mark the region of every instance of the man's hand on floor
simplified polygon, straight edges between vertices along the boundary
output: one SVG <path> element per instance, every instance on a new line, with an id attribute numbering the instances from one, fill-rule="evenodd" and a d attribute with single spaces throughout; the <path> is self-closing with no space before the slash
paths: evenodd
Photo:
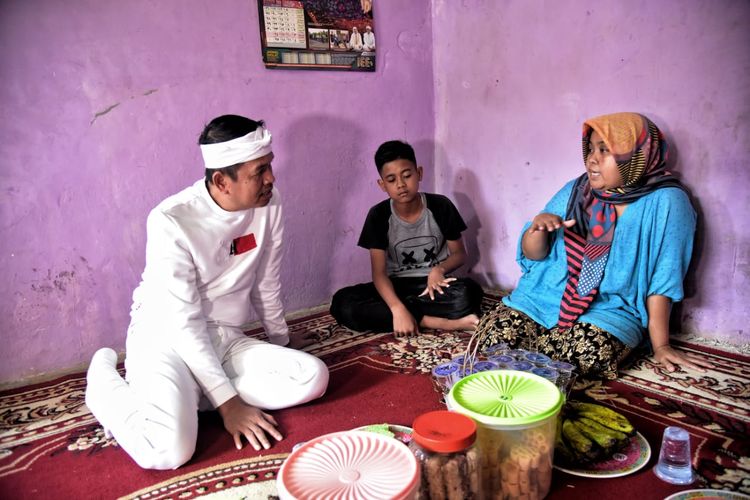
<path id="1" fill-rule="evenodd" d="M 299 332 L 301 333 L 290 334 L 290 340 L 286 347 L 294 349 L 300 350 L 316 342 L 316 336 L 314 332 Z"/>
<path id="2" fill-rule="evenodd" d="M 223 419 L 225 429 L 232 435 L 235 445 L 238 450 L 242 448 L 242 435 L 246 438 L 250 445 L 258 452 L 261 448 L 268 449 L 272 446 L 267 435 L 269 435 L 278 441 L 284 438 L 276 428 L 277 423 L 273 417 L 257 408 L 246 404 L 239 396 L 235 396 L 217 408 Z"/>

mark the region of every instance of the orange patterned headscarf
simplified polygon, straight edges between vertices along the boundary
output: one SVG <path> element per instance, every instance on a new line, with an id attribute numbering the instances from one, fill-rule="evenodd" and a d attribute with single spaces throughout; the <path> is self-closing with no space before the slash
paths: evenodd
<path id="1" fill-rule="evenodd" d="M 589 141 L 592 131 L 596 131 L 603 140 L 614 157 L 623 181 L 623 185 L 610 191 L 614 193 L 624 194 L 639 186 L 647 184 L 649 180 L 671 174 L 666 171 L 666 163 L 668 152 L 667 144 L 658 128 L 646 117 L 636 113 L 624 112 L 596 117 L 585 121 L 583 127 L 583 156 L 585 164 L 589 155 Z"/>

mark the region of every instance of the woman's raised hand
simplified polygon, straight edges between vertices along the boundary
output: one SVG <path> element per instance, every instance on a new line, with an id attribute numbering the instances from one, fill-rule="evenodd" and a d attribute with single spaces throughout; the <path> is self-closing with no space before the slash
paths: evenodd
<path id="1" fill-rule="evenodd" d="M 564 220 L 559 216 L 555 214 L 545 213 L 540 213 L 534 218 L 528 231 L 531 233 L 539 231 L 551 232 L 561 228 L 562 227 L 570 228 L 576 223 L 575 219 Z"/>
<path id="2" fill-rule="evenodd" d="M 564 220 L 558 215 L 547 213 L 540 213 L 532 221 L 531 225 L 522 238 L 522 251 L 525 256 L 532 260 L 542 260 L 547 256 L 549 249 L 549 241 L 548 234 L 563 227 L 571 227 L 576 223 L 575 219 Z"/>

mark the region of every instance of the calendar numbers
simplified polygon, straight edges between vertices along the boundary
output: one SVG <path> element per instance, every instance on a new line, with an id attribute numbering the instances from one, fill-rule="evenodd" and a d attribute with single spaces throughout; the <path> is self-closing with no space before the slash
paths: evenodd
<path id="1" fill-rule="evenodd" d="M 267 47 L 298 48 L 306 49 L 306 33 L 303 3 L 299 1 L 268 0 L 264 0 L 263 9 L 263 13 L 265 25 L 266 43 Z"/>
<path id="2" fill-rule="evenodd" d="M 373 68 L 374 66 L 374 60 L 370 57 L 358 57 L 356 61 L 356 64 L 357 68 L 363 69 L 368 68 Z"/>

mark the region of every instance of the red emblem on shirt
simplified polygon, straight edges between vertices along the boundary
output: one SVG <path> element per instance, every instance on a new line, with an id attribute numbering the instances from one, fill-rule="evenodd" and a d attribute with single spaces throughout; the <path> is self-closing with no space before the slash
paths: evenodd
<path id="1" fill-rule="evenodd" d="M 230 255 L 238 255 L 246 252 L 252 250 L 257 247 L 257 244 L 253 233 L 236 238 L 232 242 L 230 249 Z"/>

